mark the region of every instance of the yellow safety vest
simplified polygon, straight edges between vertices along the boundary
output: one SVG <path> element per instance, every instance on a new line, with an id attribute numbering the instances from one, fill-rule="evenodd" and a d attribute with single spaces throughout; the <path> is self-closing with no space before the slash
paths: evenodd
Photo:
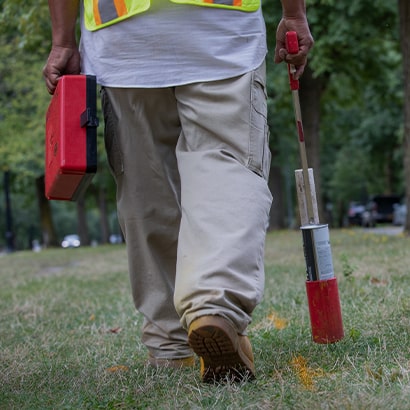
<path id="1" fill-rule="evenodd" d="M 150 0 L 84 0 L 84 16 L 85 26 L 88 30 L 93 31 L 106 27 L 145 11 L 150 8 Z M 202 6 L 237 10 L 247 12 L 252 12 L 259 9 L 261 0 L 170 0 L 171 2 L 181 4 L 188 4 Z"/>

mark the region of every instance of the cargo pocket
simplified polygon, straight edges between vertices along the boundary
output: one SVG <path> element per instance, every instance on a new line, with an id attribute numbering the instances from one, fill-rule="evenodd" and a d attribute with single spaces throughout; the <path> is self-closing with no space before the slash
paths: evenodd
<path id="1" fill-rule="evenodd" d="M 250 169 L 267 180 L 269 174 L 271 158 L 271 154 L 269 148 L 269 130 L 267 122 L 267 96 L 265 84 L 264 65 L 262 65 L 259 69 L 255 70 L 252 77 L 251 96 L 250 130 L 249 154 L 248 167 Z"/>
<path id="2" fill-rule="evenodd" d="M 103 86 L 101 92 L 101 100 L 105 126 L 104 129 L 104 140 L 108 163 L 110 170 L 114 177 L 123 174 L 124 170 L 123 160 L 122 155 L 117 137 L 118 119 L 109 100 L 109 95 Z"/>

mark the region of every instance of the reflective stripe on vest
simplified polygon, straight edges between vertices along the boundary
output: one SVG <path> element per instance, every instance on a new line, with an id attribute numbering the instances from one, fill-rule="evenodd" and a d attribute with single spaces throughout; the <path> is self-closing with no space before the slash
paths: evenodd
<path id="1" fill-rule="evenodd" d="M 97 0 L 93 0 L 94 8 L 94 12 L 95 20 L 100 24 L 106 23 L 118 17 L 121 17 L 127 14 L 127 8 L 124 0 L 117 0 L 105 2 L 100 2 Z"/>
<path id="2" fill-rule="evenodd" d="M 223 5 L 236 6 L 241 7 L 242 5 L 242 0 L 203 0 L 204 3 L 217 4 Z"/>
<path id="3" fill-rule="evenodd" d="M 88 30 L 93 31 L 110 25 L 125 19 L 136 14 L 141 13 L 149 9 L 150 5 L 150 0 L 84 0 L 84 20 L 85 26 Z"/>
<path id="4" fill-rule="evenodd" d="M 203 6 L 224 8 L 229 9 L 233 9 L 246 12 L 253 12 L 259 9 L 262 0 L 169 0 L 172 2 L 182 4 L 189 4 Z"/>
<path id="5" fill-rule="evenodd" d="M 88 30 L 93 31 L 103 28 L 148 10 L 150 6 L 150 0 L 84 0 L 84 18 L 85 26 Z M 260 6 L 261 0 L 170 0 L 171 2 L 181 4 L 186 4 L 219 8 L 232 9 L 247 12 L 252 12 L 258 10 Z"/>
<path id="6" fill-rule="evenodd" d="M 172 2 L 182 4 L 187 4 L 203 6 L 231 9 L 247 12 L 253 12 L 259 9 L 261 2 L 260 0 L 169 0 Z"/>

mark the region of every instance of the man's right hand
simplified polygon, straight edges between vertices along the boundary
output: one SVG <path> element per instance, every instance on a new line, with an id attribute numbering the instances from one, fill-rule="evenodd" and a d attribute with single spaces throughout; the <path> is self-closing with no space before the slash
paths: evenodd
<path id="1" fill-rule="evenodd" d="M 53 95 L 58 82 L 58 81 L 61 76 L 67 74 L 80 74 L 80 55 L 77 47 L 64 47 L 53 45 L 46 63 L 43 69 L 43 74 L 48 92 Z"/>
<path id="2" fill-rule="evenodd" d="M 277 28 L 275 56 L 275 64 L 284 61 L 289 64 L 293 64 L 296 68 L 296 72 L 293 78 L 298 79 L 302 75 L 307 63 L 307 56 L 314 43 L 314 41 L 310 31 L 308 23 L 305 17 L 292 19 L 282 18 Z M 289 31 L 296 31 L 298 36 L 299 50 L 298 54 L 289 54 L 286 49 L 286 33 Z"/>
<path id="3" fill-rule="evenodd" d="M 294 78 L 296 81 L 301 76 L 307 63 L 307 56 L 313 45 L 314 41 L 310 31 L 306 15 L 306 9 L 305 0 L 281 0 L 283 12 L 282 18 L 278 25 L 276 36 L 275 61 L 277 64 L 283 61 L 296 67 Z M 299 52 L 296 54 L 289 54 L 286 49 L 286 33 L 289 31 L 296 31 L 298 38 Z"/>

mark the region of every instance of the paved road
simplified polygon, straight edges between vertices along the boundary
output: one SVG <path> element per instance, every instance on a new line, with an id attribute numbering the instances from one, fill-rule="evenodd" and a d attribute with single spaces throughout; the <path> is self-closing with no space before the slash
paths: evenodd
<path id="1" fill-rule="evenodd" d="M 399 235 L 404 232 L 403 231 L 403 226 L 382 226 L 384 227 L 366 228 L 362 228 L 362 231 L 367 233 L 371 233 L 385 235 L 392 236 Z"/>

